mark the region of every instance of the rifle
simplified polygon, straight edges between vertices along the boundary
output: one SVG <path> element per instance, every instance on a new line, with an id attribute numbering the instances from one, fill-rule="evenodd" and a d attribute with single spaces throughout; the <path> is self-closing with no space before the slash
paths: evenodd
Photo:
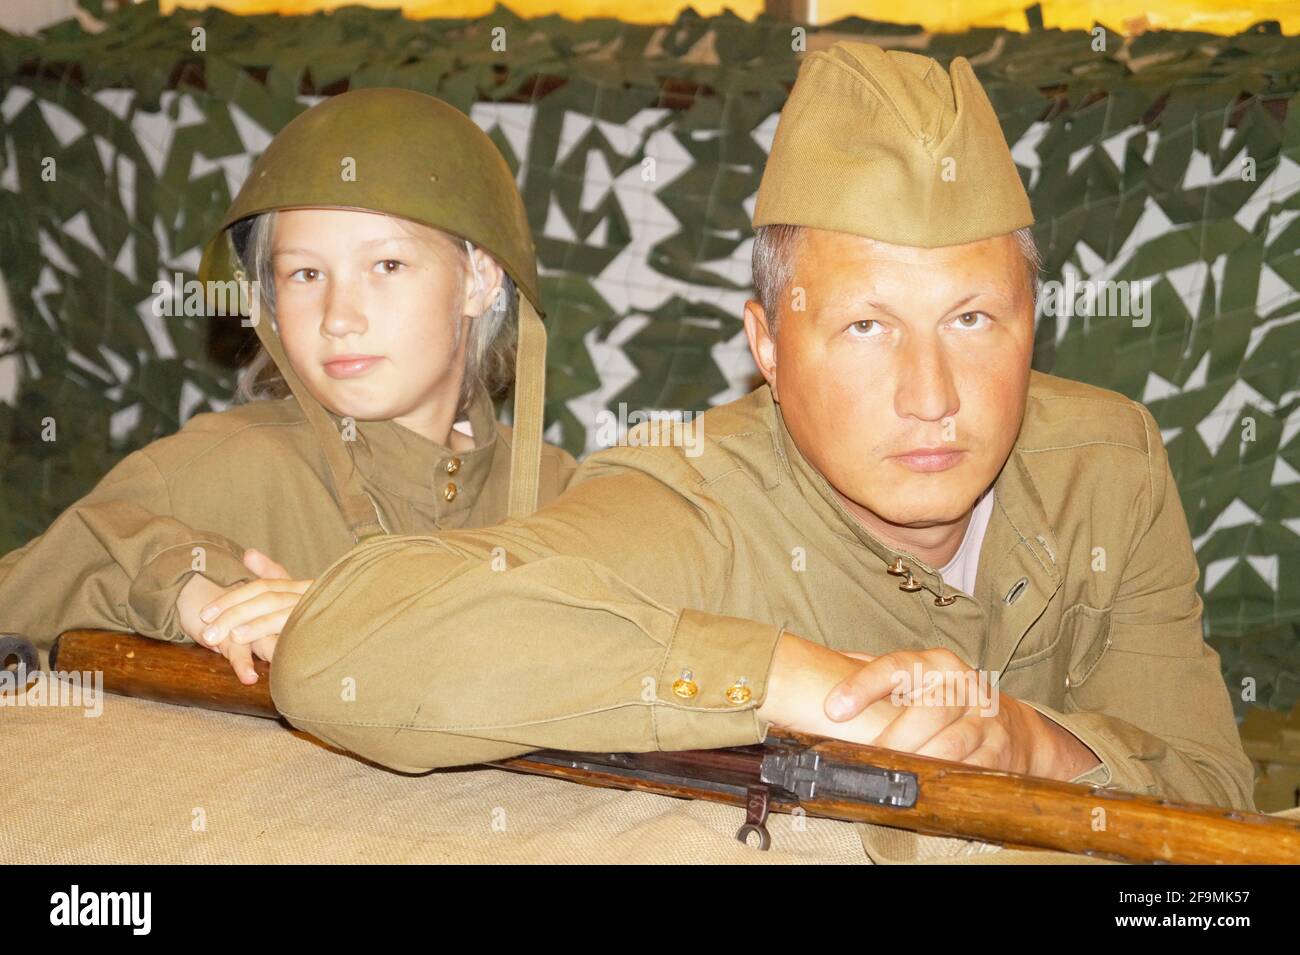
<path id="1" fill-rule="evenodd" d="M 1123 792 L 1003 772 L 781 730 L 760 744 L 724 749 L 637 753 L 583 753 L 543 750 L 487 764 L 496 768 L 563 779 L 595 787 L 645 791 L 668 796 L 703 799 L 742 807 L 747 815 L 737 839 L 765 850 L 771 843 L 765 824 L 772 811 L 896 827 L 926 834 L 977 840 L 1014 848 L 1056 850 L 1128 862 L 1293 864 L 1300 861 L 1300 822 L 1249 812 L 1156 799 Z M 77 629 L 60 635 L 50 652 L 50 671 L 101 671 L 104 688 L 114 693 L 265 718 L 280 718 L 269 693 L 269 664 L 255 660 L 259 681 L 251 687 L 240 683 L 223 657 L 197 645 L 167 643 L 126 633 Z"/>

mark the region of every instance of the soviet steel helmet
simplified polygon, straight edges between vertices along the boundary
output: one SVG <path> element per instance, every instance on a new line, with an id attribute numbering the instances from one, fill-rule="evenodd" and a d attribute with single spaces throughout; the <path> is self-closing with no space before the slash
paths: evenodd
<path id="1" fill-rule="evenodd" d="M 235 225 L 261 213 L 296 208 L 347 208 L 395 215 L 463 239 L 493 255 L 520 292 L 511 471 L 510 515 L 526 514 L 536 507 L 544 389 L 545 347 L 535 248 L 525 209 L 511 170 L 491 139 L 465 114 L 436 97 L 406 88 L 363 88 L 332 97 L 299 114 L 277 134 L 255 164 L 202 256 L 198 276 L 207 288 L 246 277 L 236 246 Z M 304 387 L 284 355 L 279 339 L 267 322 L 257 322 L 256 333 L 321 436 L 344 508 L 358 539 L 379 532 L 372 506 L 349 491 L 355 481 L 351 457 L 337 439 L 337 428 Z"/>

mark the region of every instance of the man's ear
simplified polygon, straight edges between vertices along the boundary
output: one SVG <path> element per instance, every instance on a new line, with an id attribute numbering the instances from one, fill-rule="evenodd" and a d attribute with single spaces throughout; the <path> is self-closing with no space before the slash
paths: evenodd
<path id="1" fill-rule="evenodd" d="M 759 370 L 769 385 L 774 398 L 779 401 L 777 386 L 776 342 L 770 331 L 766 314 L 760 302 L 750 299 L 744 305 L 744 326 L 751 353 Z"/>
<path id="2" fill-rule="evenodd" d="M 492 256 L 481 249 L 473 248 L 464 263 L 465 279 L 464 316 L 470 318 L 477 318 L 493 305 L 506 306 L 501 291 L 505 272 Z M 476 284 L 474 274 L 476 266 L 480 282 Z"/>

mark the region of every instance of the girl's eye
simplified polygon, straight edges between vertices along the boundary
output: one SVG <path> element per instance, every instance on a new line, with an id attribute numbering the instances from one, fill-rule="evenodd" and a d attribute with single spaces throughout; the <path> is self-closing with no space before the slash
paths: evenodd
<path id="1" fill-rule="evenodd" d="M 984 327 L 978 320 L 982 319 L 986 321 L 990 319 L 984 312 L 970 312 L 958 316 L 956 320 L 957 327 L 965 329 L 974 329 Z M 968 325 L 965 321 L 972 318 L 975 322 Z"/>
<path id="2" fill-rule="evenodd" d="M 290 273 L 290 279 L 309 282 L 313 281 L 320 275 L 320 271 L 312 268 L 303 268 Z"/>
<path id="3" fill-rule="evenodd" d="M 397 260 L 389 260 L 381 260 L 377 265 L 378 270 L 383 274 L 392 274 L 405 267 L 404 263 Z"/>
<path id="4" fill-rule="evenodd" d="M 878 337 L 870 333 L 875 326 L 879 324 L 876 320 L 867 319 L 854 322 L 849 327 L 850 334 L 854 337 L 864 338 L 867 337 Z"/>

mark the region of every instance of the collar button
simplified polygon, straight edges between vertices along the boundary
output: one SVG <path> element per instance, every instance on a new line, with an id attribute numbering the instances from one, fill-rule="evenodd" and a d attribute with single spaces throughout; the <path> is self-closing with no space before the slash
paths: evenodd
<path id="1" fill-rule="evenodd" d="M 446 471 L 450 476 L 455 474 L 460 470 L 461 462 L 458 457 L 452 457 L 445 464 Z"/>

